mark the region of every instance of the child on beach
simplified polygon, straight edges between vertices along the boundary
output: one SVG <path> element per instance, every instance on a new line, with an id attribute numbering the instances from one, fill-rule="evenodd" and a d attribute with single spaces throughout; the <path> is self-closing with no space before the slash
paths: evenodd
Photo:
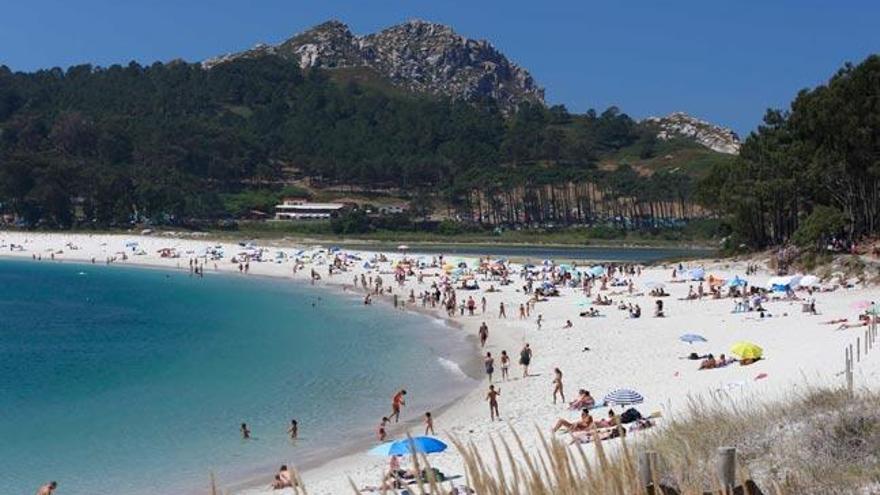
<path id="1" fill-rule="evenodd" d="M 426 412 L 424 421 L 425 425 L 425 435 L 435 435 L 433 423 L 433 418 L 431 412 Z"/>
<path id="2" fill-rule="evenodd" d="M 495 389 L 494 385 L 490 385 L 489 388 L 486 399 L 489 401 L 490 411 L 490 420 L 493 421 L 497 418 L 501 420 L 498 407 L 497 397 L 500 396 L 500 389 L 498 390 Z"/>
<path id="3" fill-rule="evenodd" d="M 502 379 L 507 382 L 508 379 L 508 373 L 510 360 L 506 350 L 502 350 L 500 359 L 501 365 Z"/>
<path id="4" fill-rule="evenodd" d="M 406 389 L 402 389 L 395 394 L 392 400 L 392 414 L 388 417 L 394 417 L 395 423 L 399 422 L 399 417 L 401 409 L 405 404 L 404 396 L 406 395 Z"/>
<path id="5" fill-rule="evenodd" d="M 383 417 L 377 429 L 377 437 L 380 442 L 384 442 L 387 438 L 386 425 L 390 422 L 388 417 Z"/>

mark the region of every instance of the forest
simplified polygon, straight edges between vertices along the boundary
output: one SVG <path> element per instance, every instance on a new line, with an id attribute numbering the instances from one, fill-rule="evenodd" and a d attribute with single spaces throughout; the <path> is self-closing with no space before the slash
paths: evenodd
<path id="1" fill-rule="evenodd" d="M 799 93 L 788 110 L 768 110 L 760 127 L 744 142 L 739 160 L 715 166 L 697 187 L 698 200 L 707 205 L 715 205 L 716 212 L 729 222 L 732 233 L 730 245 L 758 249 L 792 242 L 804 248 L 821 249 L 834 242 L 846 244 L 867 237 L 876 236 L 880 227 L 880 57 L 873 55 L 857 65 L 847 64 L 834 75 L 828 83 Z"/>
<path id="2" fill-rule="evenodd" d="M 296 64 L 270 55 L 256 59 L 240 59 L 208 69 L 182 62 L 117 65 L 104 68 L 85 65 L 22 74 L 0 66 L 0 208 L 7 217 L 28 228 L 115 227 L 136 223 L 176 225 L 233 218 L 243 210 L 266 205 L 247 204 L 248 198 L 276 198 L 293 179 L 306 177 L 321 185 L 353 184 L 365 189 L 394 189 L 414 202 L 414 209 L 424 214 L 436 209 L 461 221 L 498 225 L 625 223 L 654 225 L 705 214 L 692 200 L 695 184 L 690 174 L 671 171 L 643 175 L 629 166 L 601 167 L 602 160 L 626 155 L 646 160 L 675 147 L 698 147 L 691 143 L 658 142 L 654 132 L 615 108 L 572 115 L 563 107 L 523 106 L 512 116 L 504 116 L 491 100 L 471 104 L 377 89 L 369 85 L 337 80 L 322 70 L 301 71 Z"/>
<path id="3" fill-rule="evenodd" d="M 251 208 L 267 208 L 299 178 L 327 187 L 347 185 L 369 191 L 394 191 L 411 203 L 411 219 L 437 212 L 452 220 L 484 227 L 611 226 L 622 229 L 663 229 L 693 218 L 716 218 L 729 245 L 754 250 L 791 242 L 807 247 L 876 235 L 880 225 L 880 56 L 871 56 L 858 65 L 846 64 L 826 84 L 798 93 L 787 110 L 768 110 L 762 124 L 747 138 L 738 157 L 704 157 L 688 167 L 669 166 L 648 170 L 629 163 L 649 163 L 699 146 L 679 140 L 659 141 L 654 130 L 614 108 L 574 115 L 561 106 L 524 106 L 507 117 L 490 100 L 472 104 L 382 90 L 367 84 L 338 80 L 324 70 L 301 71 L 297 65 L 273 56 L 232 61 L 207 70 L 196 64 L 178 62 L 106 67 L 80 66 L 23 73 L 0 67 L 0 212 L 22 226 L 51 228 L 118 227 L 134 224 L 183 225 L 232 219 Z"/>

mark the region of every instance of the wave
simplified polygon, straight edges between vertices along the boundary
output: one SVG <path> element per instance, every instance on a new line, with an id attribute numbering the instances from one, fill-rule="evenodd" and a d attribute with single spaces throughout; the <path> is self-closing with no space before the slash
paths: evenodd
<path id="1" fill-rule="evenodd" d="M 466 374 L 458 363 L 454 361 L 438 356 L 437 359 L 441 367 L 453 374 L 456 378 L 466 380 L 470 380 L 470 377 Z"/>

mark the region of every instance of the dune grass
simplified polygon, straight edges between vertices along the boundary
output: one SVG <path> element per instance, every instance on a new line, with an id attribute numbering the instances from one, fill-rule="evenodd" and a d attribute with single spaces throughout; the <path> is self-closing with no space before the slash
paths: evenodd
<path id="1" fill-rule="evenodd" d="M 430 459 L 423 455 L 413 455 L 410 462 L 417 471 L 428 469 L 429 477 L 405 487 L 412 494 L 449 495 L 454 487 L 470 487 L 477 495 L 644 495 L 662 492 L 645 489 L 640 480 L 638 453 L 647 450 L 658 453 L 659 463 L 651 469 L 653 485 L 672 488 L 680 495 L 724 494 L 717 476 L 716 463 L 718 447 L 725 446 L 736 447 L 738 484 L 752 479 L 764 494 L 782 495 L 825 494 L 831 495 L 880 493 L 880 392 L 860 389 L 851 395 L 843 388 L 808 388 L 785 399 L 766 403 L 747 399 L 734 399 L 724 393 L 691 400 L 686 410 L 674 417 L 662 419 L 659 427 L 610 441 L 571 446 L 566 436 L 549 436 L 539 429 L 534 432 L 539 448 L 529 448 L 515 429 L 480 444 L 453 438 L 452 443 L 462 458 L 465 472 L 455 481 L 440 482 L 430 477 Z M 295 495 L 309 493 L 297 473 Z M 362 486 L 349 479 L 354 494 Z M 389 489 L 379 489 L 376 493 L 389 494 L 400 493 Z"/>

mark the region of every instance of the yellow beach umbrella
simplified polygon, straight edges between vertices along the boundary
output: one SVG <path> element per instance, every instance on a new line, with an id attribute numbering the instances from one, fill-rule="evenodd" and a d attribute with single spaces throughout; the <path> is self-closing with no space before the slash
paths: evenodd
<path id="1" fill-rule="evenodd" d="M 743 359 L 760 359 L 763 354 L 763 349 L 757 345 L 750 342 L 742 341 L 733 345 L 731 349 L 731 353 Z"/>

